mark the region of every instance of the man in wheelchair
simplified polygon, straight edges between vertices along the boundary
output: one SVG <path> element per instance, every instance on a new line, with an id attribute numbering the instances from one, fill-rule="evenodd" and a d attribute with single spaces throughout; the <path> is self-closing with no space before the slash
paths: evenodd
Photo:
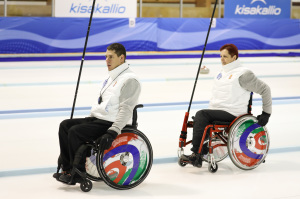
<path id="1" fill-rule="evenodd" d="M 207 154 L 209 150 L 207 144 L 204 144 L 200 154 L 198 153 L 204 130 L 207 125 L 211 124 L 215 121 L 228 122 L 232 122 L 237 117 L 248 113 L 248 105 L 251 92 L 254 92 L 260 94 L 262 98 L 262 114 L 257 117 L 259 125 L 264 126 L 267 124 L 272 111 L 272 100 L 270 87 L 265 83 L 257 78 L 252 71 L 247 68 L 243 67 L 238 58 L 238 48 L 233 44 L 226 44 L 220 48 L 220 52 L 222 67 L 222 69 L 214 79 L 214 83 L 212 91 L 212 95 L 208 109 L 204 109 L 197 112 L 194 118 L 193 128 L 192 149 L 191 147 L 192 154 L 188 156 L 187 155 L 183 155 L 185 159 L 192 163 L 195 167 L 202 167 L 202 162 L 201 155 Z M 206 134 L 207 139 L 208 134 Z"/>
<path id="2" fill-rule="evenodd" d="M 62 182 L 69 184 L 75 184 L 81 180 L 80 176 L 75 172 L 75 176 L 71 176 L 71 172 L 76 153 L 80 146 L 88 142 L 96 141 L 100 146 L 101 150 L 109 149 L 114 139 L 118 136 L 125 125 L 131 123 L 133 110 L 137 104 L 141 89 L 140 83 L 136 74 L 130 69 L 129 65 L 125 62 L 126 58 L 126 51 L 123 45 L 118 43 L 115 43 L 108 46 L 105 56 L 108 69 L 108 77 L 104 82 L 97 103 L 94 104 L 91 109 L 90 116 L 85 118 L 68 119 L 61 122 L 59 129 L 60 159 L 62 166 L 62 173 L 54 173 L 53 177 Z M 76 169 L 84 173 L 85 169 L 86 152 L 83 152 L 82 156 Z"/>

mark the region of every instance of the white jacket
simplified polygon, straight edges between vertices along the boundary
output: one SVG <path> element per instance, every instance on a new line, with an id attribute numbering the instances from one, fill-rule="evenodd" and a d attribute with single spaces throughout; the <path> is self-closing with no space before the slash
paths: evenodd
<path id="1" fill-rule="evenodd" d="M 112 129 L 118 132 L 123 128 L 125 124 L 131 124 L 132 115 L 132 111 L 134 107 L 137 103 L 140 91 L 140 87 L 129 89 L 131 90 L 138 89 L 137 97 L 133 97 L 136 99 L 128 99 L 123 102 L 120 101 L 120 96 L 122 95 L 121 91 L 125 84 L 129 79 L 133 79 L 139 84 L 138 78 L 134 72 L 130 69 L 127 63 L 124 63 L 113 70 L 109 72 L 109 77 L 104 84 L 100 94 L 102 97 L 102 102 L 99 104 L 94 104 L 91 109 L 91 116 L 100 119 L 116 123 L 116 120 L 120 125 L 114 126 L 118 129 Z M 127 109 L 124 111 L 120 111 L 120 105 L 123 109 Z M 120 112 L 127 114 L 122 114 L 122 118 L 120 118 Z M 125 119 L 127 121 L 120 121 Z M 131 91 L 134 92 L 136 91 Z"/>
<path id="2" fill-rule="evenodd" d="M 230 113 L 235 116 L 239 116 L 247 113 L 248 109 L 248 105 L 250 97 L 250 92 L 241 87 L 239 81 L 239 77 L 243 74 L 249 70 L 240 64 L 239 60 L 235 61 L 223 66 L 221 71 L 214 79 L 214 84 L 212 92 L 212 97 L 210 101 L 209 109 L 214 109 L 226 111 Z"/>

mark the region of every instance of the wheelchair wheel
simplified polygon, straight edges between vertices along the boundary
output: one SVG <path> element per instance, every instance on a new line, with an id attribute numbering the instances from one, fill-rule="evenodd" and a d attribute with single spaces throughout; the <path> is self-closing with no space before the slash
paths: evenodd
<path id="1" fill-rule="evenodd" d="M 218 147 L 213 150 L 213 154 L 214 156 L 215 162 L 219 162 L 226 158 L 228 155 L 228 153 L 227 146 L 220 146 Z M 211 143 L 212 147 L 213 146 L 220 144 L 224 144 L 223 143 L 221 140 L 217 139 L 213 139 Z M 208 154 L 204 154 L 202 157 L 202 160 L 206 162 L 208 162 Z M 209 140 L 205 140 L 203 145 L 208 144 Z"/>
<path id="2" fill-rule="evenodd" d="M 182 158 L 178 158 L 178 163 L 181 167 L 185 167 L 187 164 L 188 163 L 184 162 Z"/>
<path id="3" fill-rule="evenodd" d="M 229 131 L 228 146 L 227 144 L 229 155 L 233 163 L 239 168 L 245 170 L 250 170 L 256 168 L 260 163 L 264 162 L 268 152 L 269 146 L 269 137 L 268 132 L 266 127 L 263 127 L 257 124 L 257 118 L 251 115 L 245 115 L 238 119 L 234 122 Z"/>
<path id="4" fill-rule="evenodd" d="M 145 135 L 138 130 L 129 128 L 124 128 L 122 132 L 114 141 L 111 148 L 102 152 L 98 153 L 97 158 L 97 167 L 100 175 L 106 184 L 113 188 L 121 190 L 130 189 L 135 187 L 144 181 L 149 173 L 152 166 L 153 160 L 153 153 L 151 145 L 149 141 Z"/>
<path id="5" fill-rule="evenodd" d="M 92 189 L 93 185 L 91 181 L 90 180 L 86 180 L 86 181 L 81 183 L 80 186 L 81 190 L 84 192 L 88 192 Z"/>
<path id="6" fill-rule="evenodd" d="M 218 164 L 212 165 L 214 164 L 209 163 L 208 167 L 208 171 L 212 173 L 216 173 L 218 169 Z"/>
<path id="7" fill-rule="evenodd" d="M 94 149 L 92 149 L 91 154 L 91 156 L 86 158 L 86 163 L 85 165 L 87 178 L 94 181 L 102 181 L 102 179 L 99 174 L 97 167 L 96 162 L 97 153 L 94 152 Z"/>

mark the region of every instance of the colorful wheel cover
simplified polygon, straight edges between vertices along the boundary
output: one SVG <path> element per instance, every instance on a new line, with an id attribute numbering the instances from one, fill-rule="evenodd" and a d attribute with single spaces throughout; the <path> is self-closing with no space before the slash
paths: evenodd
<path id="1" fill-rule="evenodd" d="M 91 154 L 92 154 L 91 156 L 86 158 L 86 162 L 85 166 L 87 174 L 91 175 L 90 176 L 90 179 L 94 180 L 98 180 L 96 179 L 101 177 L 100 176 L 97 169 L 96 162 L 96 155 L 93 155 L 93 150 L 92 148 Z"/>
<path id="2" fill-rule="evenodd" d="M 218 140 L 217 141 L 213 141 L 212 143 L 212 147 L 216 147 L 214 149 L 213 150 L 213 154 L 216 162 L 220 162 L 221 161 L 225 158 L 227 157 L 228 153 L 227 147 L 225 146 L 221 146 L 223 144 L 224 144 L 222 141 Z M 217 147 L 215 146 L 217 146 L 219 147 Z M 219 146 L 218 145 L 220 145 L 220 146 Z"/>
<path id="3" fill-rule="evenodd" d="M 268 151 L 269 145 L 269 141 L 268 135 L 266 129 L 258 124 L 252 118 L 247 120 L 242 121 L 240 125 L 235 126 L 231 136 L 232 141 L 231 146 L 231 152 L 235 160 L 239 165 L 245 169 L 250 169 L 254 168 L 259 165 L 266 155 Z"/>
<path id="4" fill-rule="evenodd" d="M 149 153 L 148 149 L 147 144 L 143 139 L 136 134 L 132 133 L 121 133 L 117 138 L 112 144 L 112 147 L 104 152 L 103 159 L 103 167 L 107 176 L 111 179 L 110 180 L 119 185 L 130 185 L 139 180 L 141 176 L 145 173 L 147 169 L 147 165 L 149 164 Z"/>
<path id="5" fill-rule="evenodd" d="M 220 140 L 213 140 L 212 139 L 211 146 L 215 148 L 213 148 L 213 153 L 215 161 L 218 162 L 222 161 L 224 159 L 228 156 L 228 152 L 226 144 L 225 146 L 221 146 L 225 143 Z M 208 158 L 208 154 L 204 154 L 206 155 L 203 155 L 203 160 L 207 162 L 209 161 Z M 208 140 L 204 142 L 204 144 L 208 142 Z"/>

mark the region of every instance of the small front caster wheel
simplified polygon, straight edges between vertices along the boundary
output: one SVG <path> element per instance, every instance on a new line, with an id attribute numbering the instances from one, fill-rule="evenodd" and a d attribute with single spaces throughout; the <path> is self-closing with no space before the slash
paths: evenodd
<path id="1" fill-rule="evenodd" d="M 182 167 L 184 167 L 188 164 L 184 162 L 182 158 L 179 158 L 178 160 L 178 164 Z"/>
<path id="2" fill-rule="evenodd" d="M 90 180 L 86 180 L 80 184 L 80 187 L 83 192 L 88 192 L 92 189 L 92 185 L 93 186 L 91 181 Z"/>
<path id="3" fill-rule="evenodd" d="M 209 164 L 208 167 L 209 172 L 214 173 L 218 170 L 218 164 L 215 164 L 213 167 L 213 164 Z"/>

